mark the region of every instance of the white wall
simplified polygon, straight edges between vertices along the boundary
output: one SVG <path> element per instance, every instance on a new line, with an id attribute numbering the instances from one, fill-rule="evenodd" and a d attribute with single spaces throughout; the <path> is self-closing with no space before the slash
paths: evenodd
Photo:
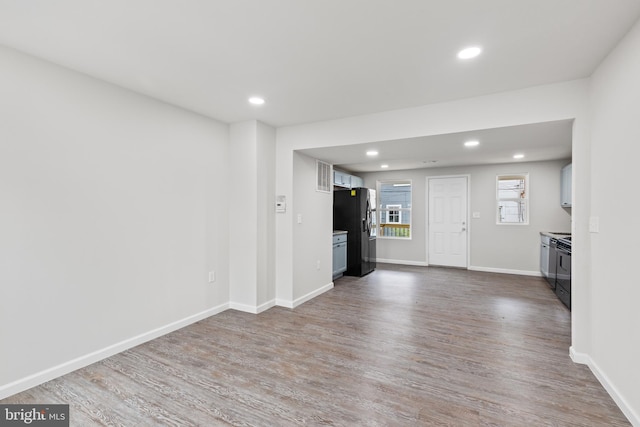
<path id="1" fill-rule="evenodd" d="M 257 191 L 258 219 L 258 252 L 257 305 L 261 311 L 275 304 L 275 181 L 275 129 L 258 121 L 256 128 L 257 157 L 258 161 L 257 167 L 258 177 Z"/>
<path id="2" fill-rule="evenodd" d="M 229 243 L 230 263 L 230 304 L 232 308 L 254 313 L 261 312 L 275 305 L 275 231 L 274 227 L 275 185 L 275 129 L 256 121 L 231 124 L 230 135 L 229 161 L 231 174 L 225 183 L 230 193 L 229 203 L 221 201 L 221 208 L 229 209 L 231 234 Z"/>
<path id="3" fill-rule="evenodd" d="M 228 198 L 227 182 L 229 170 L 227 164 L 228 127 L 220 123 L 0 47 L 0 281 L 2 288 L 0 303 L 0 398 L 103 356 L 216 312 L 228 302 L 228 214 L 218 203 Z M 207 271 L 217 271 L 216 286 L 207 283 Z"/>
<path id="4" fill-rule="evenodd" d="M 376 181 L 394 179 L 412 179 L 412 220 L 413 236 L 411 240 L 379 238 L 377 242 L 377 259 L 420 264 L 428 263 L 426 229 L 427 209 L 426 194 L 427 176 L 469 175 L 470 193 L 469 212 L 480 212 L 480 218 L 469 218 L 470 257 L 469 267 L 500 271 L 508 270 L 515 273 L 535 275 L 539 273 L 539 263 L 540 231 L 571 231 L 571 217 L 569 212 L 560 206 L 560 170 L 569 160 L 542 162 L 516 162 L 508 164 L 439 168 L 433 168 L 360 174 L 365 180 L 365 187 L 376 188 Z M 496 175 L 513 173 L 529 173 L 530 221 L 528 225 L 496 225 Z"/>
<path id="5" fill-rule="evenodd" d="M 293 197 L 292 210 L 294 217 L 293 263 L 295 267 L 293 274 L 293 286 L 292 304 L 298 304 L 307 296 L 332 287 L 332 240 L 333 218 L 333 193 L 316 192 L 316 160 L 303 154 L 295 152 L 294 157 L 293 173 L 295 177 L 293 188 Z M 302 218 L 302 223 L 298 223 L 298 215 Z"/>
<path id="6" fill-rule="evenodd" d="M 638 251 L 635 245 L 640 239 L 640 225 L 636 219 L 636 213 L 640 211 L 640 200 L 637 196 L 638 178 L 636 174 L 638 146 L 640 139 L 640 123 L 638 115 L 640 94 L 640 22 L 601 65 L 593 76 L 590 84 L 591 148 L 591 215 L 599 218 L 600 232 L 591 234 L 591 348 L 589 354 L 591 361 L 629 409 L 628 415 L 636 425 L 640 425 L 640 345 L 640 287 L 637 268 Z"/>
<path id="7" fill-rule="evenodd" d="M 258 148 L 256 142 L 256 121 L 251 121 L 235 123 L 230 126 L 230 136 L 229 155 L 230 175 L 222 184 L 229 188 L 229 204 L 220 199 L 220 209 L 229 209 L 229 218 L 230 238 L 229 245 L 230 267 L 230 301 L 234 308 L 250 311 L 256 307 L 257 297 L 257 269 L 258 201 L 257 195 L 258 175 Z"/>

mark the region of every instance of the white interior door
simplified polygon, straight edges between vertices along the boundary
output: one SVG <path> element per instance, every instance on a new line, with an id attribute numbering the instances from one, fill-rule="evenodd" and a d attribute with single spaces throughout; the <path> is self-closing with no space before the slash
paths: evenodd
<path id="1" fill-rule="evenodd" d="M 449 178 L 428 178 L 428 238 L 429 258 L 427 262 L 431 265 L 458 267 L 467 267 L 467 231 L 468 227 L 467 200 L 467 177 L 453 177 Z"/>

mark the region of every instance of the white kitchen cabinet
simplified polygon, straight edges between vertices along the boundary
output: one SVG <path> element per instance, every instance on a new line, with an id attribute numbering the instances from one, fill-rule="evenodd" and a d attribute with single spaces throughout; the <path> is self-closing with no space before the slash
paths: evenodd
<path id="1" fill-rule="evenodd" d="M 349 174 L 344 172 L 334 170 L 334 186 L 348 188 L 356 188 L 364 186 L 364 182 L 362 178 L 355 176 Z"/>
<path id="2" fill-rule="evenodd" d="M 341 232 L 333 235 L 333 277 L 334 279 L 341 276 L 347 269 L 347 232 Z"/>
<path id="3" fill-rule="evenodd" d="M 572 164 L 568 164 L 562 168 L 561 173 L 561 207 L 572 207 Z"/>
<path id="4" fill-rule="evenodd" d="M 340 187 L 351 188 L 351 176 L 348 174 L 338 171 L 334 171 L 334 185 Z"/>

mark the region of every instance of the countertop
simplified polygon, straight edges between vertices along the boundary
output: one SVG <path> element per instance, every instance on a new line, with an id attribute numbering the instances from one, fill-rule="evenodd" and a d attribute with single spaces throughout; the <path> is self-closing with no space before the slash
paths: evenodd
<path id="1" fill-rule="evenodd" d="M 571 232 L 540 232 L 540 235 L 547 236 L 553 238 L 557 238 L 557 239 L 569 237 L 571 236 Z"/>
<path id="2" fill-rule="evenodd" d="M 348 234 L 348 231 L 340 230 L 333 230 L 333 235 Z"/>

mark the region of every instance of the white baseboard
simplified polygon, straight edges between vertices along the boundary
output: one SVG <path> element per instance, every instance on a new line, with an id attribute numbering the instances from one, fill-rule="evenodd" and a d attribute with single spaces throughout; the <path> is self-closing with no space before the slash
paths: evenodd
<path id="1" fill-rule="evenodd" d="M 0 400 L 38 385 L 92 364 L 109 357 L 184 327 L 224 311 L 229 308 L 229 304 L 225 303 L 155 329 L 133 337 L 88 354 L 31 375 L 7 384 L 0 386 Z"/>
<path id="2" fill-rule="evenodd" d="M 263 312 L 276 305 L 276 299 L 269 301 L 258 306 L 256 306 L 245 304 L 233 302 L 229 302 L 229 308 L 236 310 L 253 314 L 258 314 Z"/>
<path id="3" fill-rule="evenodd" d="M 640 427 L 640 416 L 631 407 L 623 396 L 619 392 L 606 375 L 592 359 L 588 354 L 576 352 L 573 347 L 570 347 L 570 357 L 575 363 L 584 364 L 588 366 L 594 375 L 602 385 L 633 426 Z"/>
<path id="4" fill-rule="evenodd" d="M 293 303 L 294 302 L 290 300 L 280 299 L 277 298 L 275 301 L 277 307 L 278 306 L 287 308 L 292 309 L 294 308 Z"/>
<path id="5" fill-rule="evenodd" d="M 297 307 L 302 304 L 322 294 L 323 293 L 328 291 L 334 287 L 334 283 L 332 282 L 328 284 L 292 301 L 290 300 L 276 299 L 276 305 L 292 309 Z"/>
<path id="6" fill-rule="evenodd" d="M 381 259 L 379 258 L 375 260 L 378 263 L 382 263 L 397 264 L 401 265 L 418 266 L 428 266 L 428 263 L 423 261 L 415 261 L 403 260 L 385 259 Z"/>
<path id="7" fill-rule="evenodd" d="M 506 269 L 486 267 L 470 266 L 469 265 L 468 270 L 486 272 L 490 272 L 504 274 L 510 274 L 526 276 L 542 277 L 542 274 L 538 271 L 530 271 L 522 270 Z"/>
<path id="8" fill-rule="evenodd" d="M 229 309 L 231 309 L 249 313 L 256 314 L 257 308 L 256 306 L 252 306 L 250 305 L 233 302 L 229 302 Z"/>
<path id="9" fill-rule="evenodd" d="M 571 346 L 570 349 L 570 356 L 573 362 L 579 364 L 589 365 L 590 363 L 590 359 L 588 355 L 584 353 L 576 352 L 573 346 Z"/>
<path id="10" fill-rule="evenodd" d="M 275 306 L 276 305 L 276 301 L 277 300 L 273 299 L 262 304 L 257 307 L 257 314 L 261 313 Z"/>
<path id="11" fill-rule="evenodd" d="M 531 271 L 508 269 L 493 268 L 489 267 L 469 266 L 467 270 L 477 271 L 519 275 L 528 276 L 542 277 L 542 274 L 538 271 Z M 429 266 L 428 262 L 418 261 L 399 260 L 391 259 L 382 259 L 378 258 L 375 262 L 394 264 L 414 266 Z"/>

